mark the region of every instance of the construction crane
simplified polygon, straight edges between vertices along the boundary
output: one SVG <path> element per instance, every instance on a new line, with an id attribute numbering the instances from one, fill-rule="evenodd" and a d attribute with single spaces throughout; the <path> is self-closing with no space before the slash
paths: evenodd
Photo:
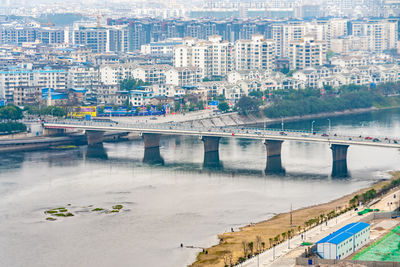
<path id="1" fill-rule="evenodd" d="M 55 24 L 51 22 L 49 18 L 47 19 L 47 23 L 41 23 L 42 26 L 48 26 L 46 27 L 55 26 Z"/>
<path id="2" fill-rule="evenodd" d="M 100 29 L 101 27 L 101 18 L 105 16 L 102 14 L 101 14 L 100 10 L 98 10 L 98 14 L 96 15 L 90 14 L 87 16 L 92 17 L 96 17 L 97 24 L 97 28 Z"/>
<path id="3" fill-rule="evenodd" d="M 101 27 L 101 18 L 105 16 L 104 15 L 100 13 L 102 12 L 98 11 L 97 18 L 97 28 L 100 29 Z"/>

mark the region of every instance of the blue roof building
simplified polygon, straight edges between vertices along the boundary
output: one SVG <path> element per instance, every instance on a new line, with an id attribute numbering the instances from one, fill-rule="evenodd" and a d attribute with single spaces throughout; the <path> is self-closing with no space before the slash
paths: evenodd
<path id="1" fill-rule="evenodd" d="M 324 259 L 343 259 L 350 255 L 361 248 L 370 241 L 370 226 L 368 223 L 360 222 L 352 223 L 345 226 L 322 239 L 317 242 L 316 245 L 317 249 L 316 250 L 317 255 Z"/>

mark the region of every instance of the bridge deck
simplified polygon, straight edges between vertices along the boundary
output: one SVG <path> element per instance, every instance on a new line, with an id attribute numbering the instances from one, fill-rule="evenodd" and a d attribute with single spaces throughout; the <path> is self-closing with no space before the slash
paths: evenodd
<path id="1" fill-rule="evenodd" d="M 63 121 L 45 122 L 44 128 L 65 129 L 79 129 L 83 130 L 110 131 L 128 132 L 149 133 L 167 135 L 206 136 L 233 138 L 243 138 L 247 139 L 291 141 L 310 142 L 316 142 L 343 145 L 358 145 L 379 147 L 400 148 L 400 138 L 389 138 L 377 136 L 369 136 L 367 140 L 364 135 L 364 137 L 348 135 L 326 136 L 322 136 L 321 133 L 315 134 L 305 131 L 284 130 L 282 134 L 280 130 L 272 129 L 263 129 L 236 127 L 213 127 L 207 128 L 187 127 L 177 124 L 126 124 L 110 122 L 101 122 L 67 120 Z"/>

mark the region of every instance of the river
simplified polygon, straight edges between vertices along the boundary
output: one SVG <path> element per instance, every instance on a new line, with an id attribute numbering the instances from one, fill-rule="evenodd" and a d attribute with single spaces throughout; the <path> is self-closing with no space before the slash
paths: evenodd
<path id="1" fill-rule="evenodd" d="M 267 219 L 278 213 L 289 211 L 291 204 L 294 209 L 329 201 L 389 177 L 386 172 L 399 168 L 400 152 L 396 149 L 351 146 L 348 152 L 348 166 L 349 176 L 342 178 L 331 177 L 332 161 L 328 144 L 284 142 L 282 146 L 282 164 L 286 173 L 278 175 L 265 174 L 266 162 L 265 146 L 259 141 L 232 139 L 222 139 L 220 147 L 220 162 L 213 167 L 203 166 L 203 145 L 197 137 L 164 137 L 161 141 L 159 164 L 143 162 L 144 149 L 142 141 L 108 143 L 94 149 L 84 146 L 67 150 L 51 150 L 21 153 L 12 153 L 0 156 L 0 266 L 157 266 L 161 267 L 184 266 L 193 262 L 199 249 L 180 248 L 180 244 L 198 247 L 207 247 L 217 242 L 217 234 L 250 223 Z M 393 136 L 400 135 L 400 109 L 393 109 L 331 118 L 331 133 L 349 133 L 366 135 Z M 47 221 L 45 210 L 64 206 L 76 216 Z M 312 121 L 284 123 L 286 129 L 310 129 Z M 122 204 L 123 208 L 119 213 L 108 213 L 90 211 L 96 207 L 109 209 L 116 204 Z M 314 129 L 323 132 L 328 132 L 328 119 L 315 120 Z M 281 128 L 281 123 L 269 127 Z"/>

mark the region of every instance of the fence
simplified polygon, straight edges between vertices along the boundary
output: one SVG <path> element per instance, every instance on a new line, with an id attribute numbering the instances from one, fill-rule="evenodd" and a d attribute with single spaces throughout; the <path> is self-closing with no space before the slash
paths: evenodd
<path id="1" fill-rule="evenodd" d="M 400 267 L 400 262 L 390 262 L 374 261 L 344 260 L 334 260 L 315 258 L 311 258 L 297 257 L 296 260 L 296 265 L 307 266 L 311 265 L 328 264 L 326 265 L 343 264 L 347 263 L 350 264 L 357 264 L 364 265 L 368 267 Z"/>

